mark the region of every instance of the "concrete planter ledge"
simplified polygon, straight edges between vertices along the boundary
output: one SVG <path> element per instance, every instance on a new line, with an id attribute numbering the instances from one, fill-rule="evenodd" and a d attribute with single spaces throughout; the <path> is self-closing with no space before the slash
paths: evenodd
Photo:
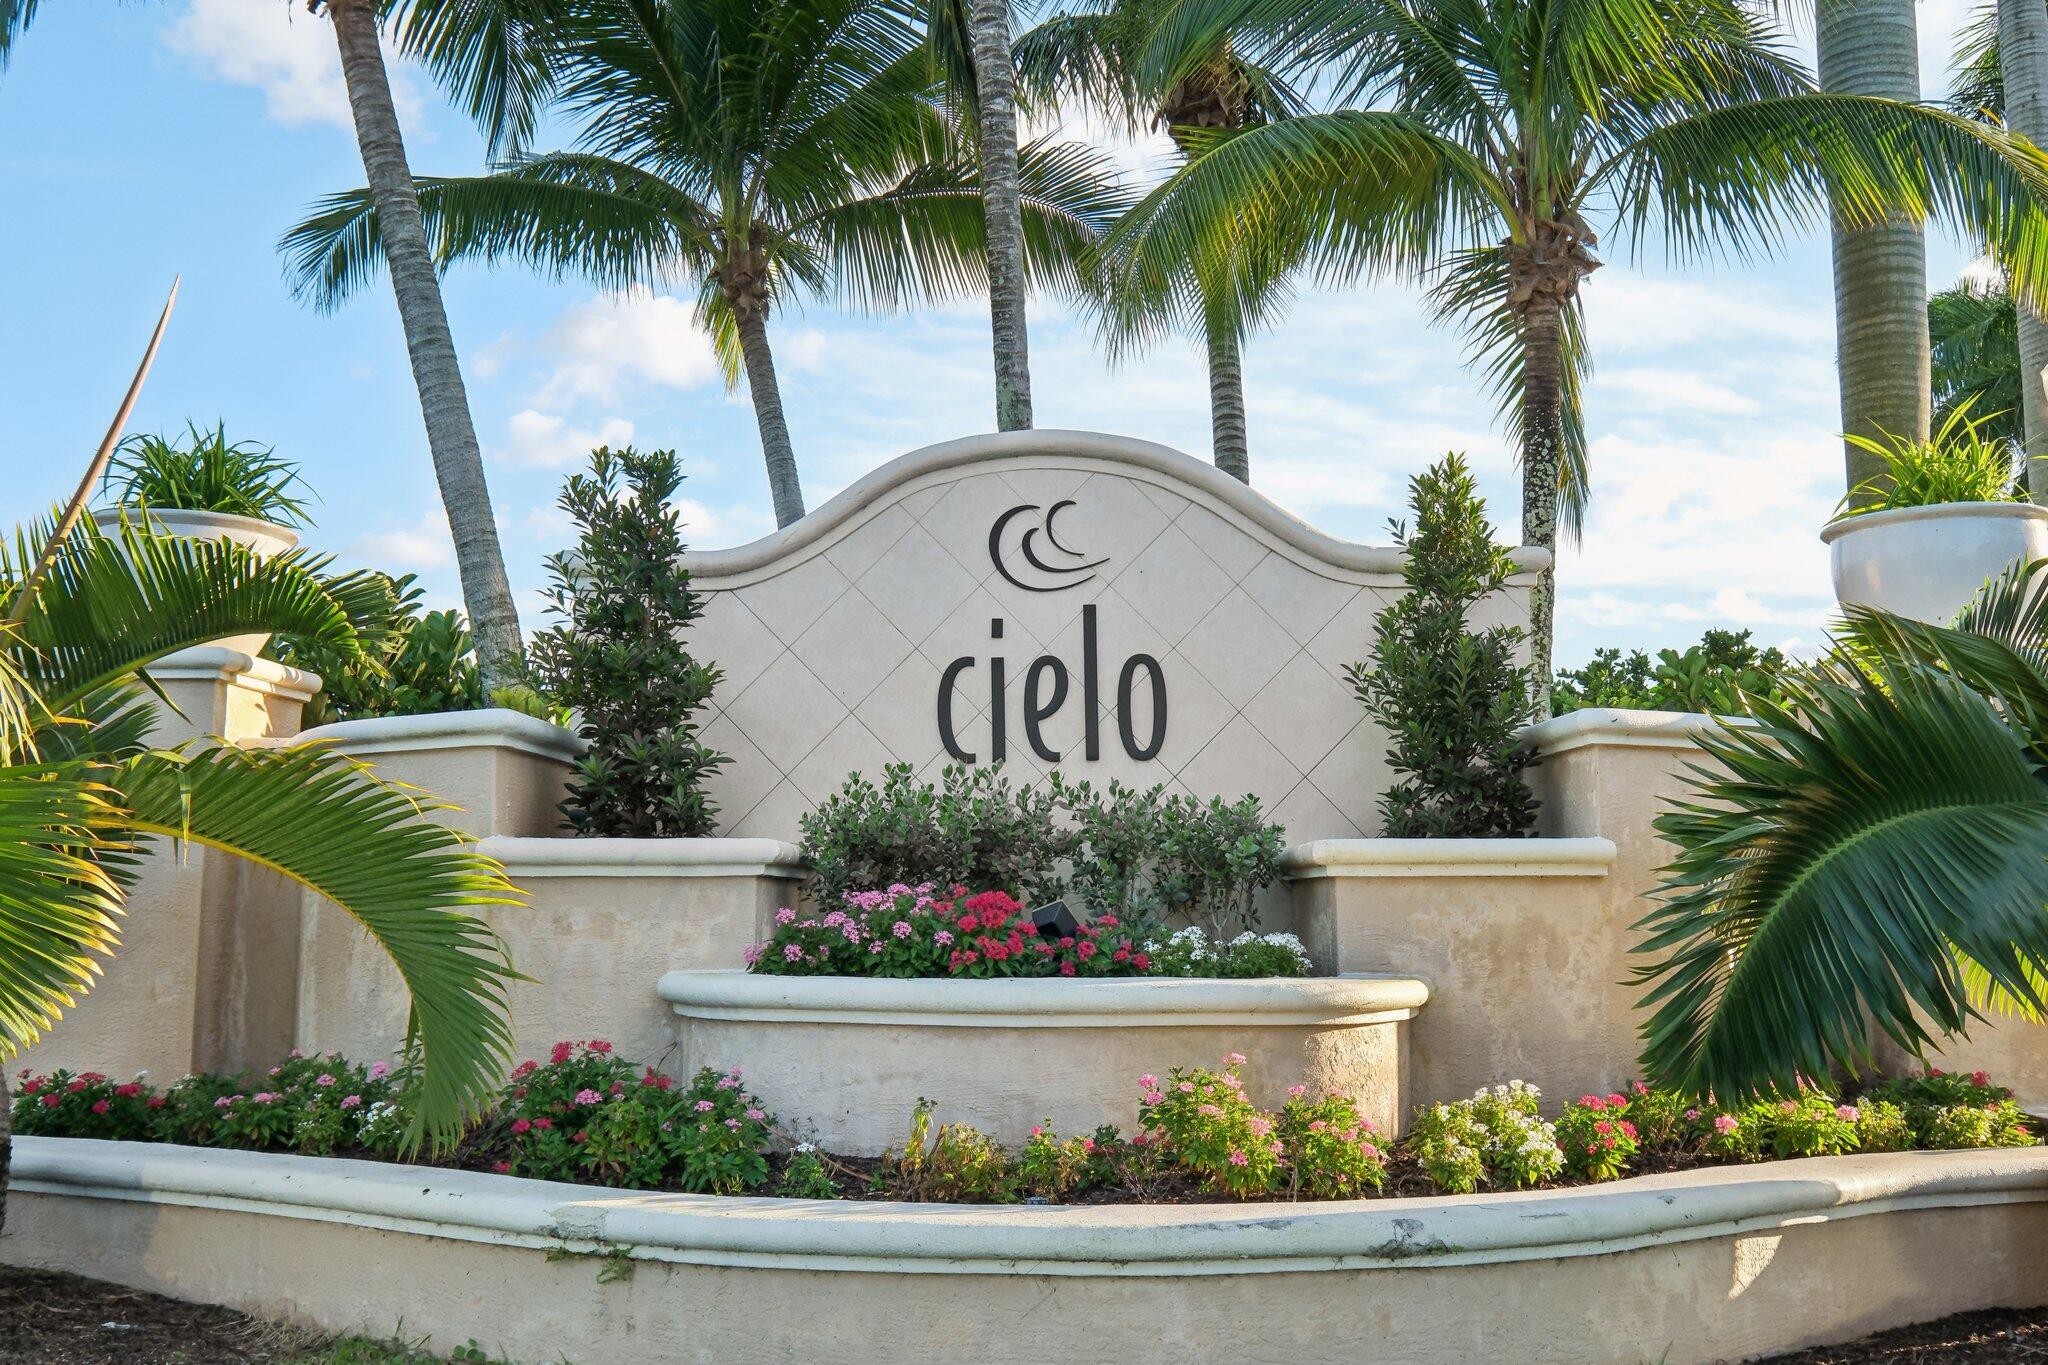
<path id="1" fill-rule="evenodd" d="M 159 683 L 181 682 L 230 683 L 237 687 L 289 699 L 304 704 L 324 686 L 321 678 L 310 671 L 294 668 L 240 649 L 214 644 L 188 648 L 166 655 L 146 669 Z"/>
<path id="2" fill-rule="evenodd" d="M 1224 980 L 1185 978 L 935 980 L 781 976 L 724 970 L 673 971 L 660 978 L 659 991 L 680 1016 L 709 1019 L 852 1024 L 909 1024 L 946 1028 L 1127 1028 L 1182 1024 L 1323 1025 L 1375 1023 L 1409 1018 L 1429 1000 L 1429 988 L 1423 981 L 1391 976 L 1361 976 Z"/>
<path id="3" fill-rule="evenodd" d="M 731 971 L 677 970 L 660 977 L 659 992 L 677 1017 L 678 1075 L 737 1066 L 769 1110 L 800 1122 L 794 1132 L 833 1152 L 872 1157 L 900 1144 L 912 1110 L 922 1096 L 938 1101 L 941 1121 L 969 1122 L 1014 1149 L 1036 1125 L 1049 1122 L 1062 1132 L 1086 1132 L 1106 1121 L 1135 1128 L 1141 1075 L 1217 1065 L 1227 1053 L 1244 1054 L 1247 1091 L 1263 1105 L 1278 1106 L 1290 1084 L 1349 1094 L 1382 1130 L 1395 1132 L 1412 1107 L 1406 1067 L 1406 1029 L 1430 996 L 1421 980 L 1378 975 L 1260 980 L 1146 979 L 901 980 L 825 976 L 787 977 Z"/>
<path id="4" fill-rule="evenodd" d="M 2048 1150 L 1866 1155 L 1693 1171 L 1585 1188 L 1494 1196 L 1297 1204 L 1027 1207 L 796 1201 L 629 1192 L 418 1167 L 141 1144 L 18 1138 L 4 1262 L 73 1272 L 323 1328 L 478 1343 L 517 1360 L 920 1362 L 1018 1358 L 1021 1322 L 1034 1360 L 1349 1359 L 1368 1341 L 1375 1357 L 1415 1362 L 1716 1360 L 1779 1352 L 1975 1308 L 2048 1303 L 2048 1270 L 2033 1253 L 2048 1224 Z M 587 1254 L 629 1257 L 638 1274 L 599 1284 Z"/>
<path id="5" fill-rule="evenodd" d="M 1751 728 L 1757 723 L 1749 717 L 1611 708 L 1588 708 L 1559 715 L 1527 727 L 1522 733 L 1523 744 L 1543 758 L 1594 745 L 1667 750 L 1698 750 L 1701 738 L 1729 728 Z"/>
<path id="6" fill-rule="evenodd" d="M 584 740 L 564 728 L 538 718 L 504 708 L 487 708 L 478 710 L 369 718 L 331 723 L 305 731 L 299 740 L 324 742 L 352 756 L 496 747 L 572 763 L 588 749 Z"/>
<path id="7" fill-rule="evenodd" d="M 504 863 L 515 880 L 560 877 L 681 878 L 752 877 L 799 878 L 807 871 L 797 846 L 766 838 L 645 839 L 497 836 L 480 840 L 477 850 Z"/>
<path id="8" fill-rule="evenodd" d="M 12 1188 L 17 1194 L 166 1203 L 382 1227 L 465 1241 L 580 1250 L 617 1247 L 636 1259 L 813 1269 L 992 1275 L 1210 1275 L 1368 1268 L 1418 1270 L 1545 1258 L 1594 1256 L 1803 1223 L 1934 1208 L 2048 1201 L 2048 1149 L 1857 1155 L 1697 1169 L 1594 1186 L 1490 1195 L 1296 1203 L 1020 1207 L 794 1200 L 636 1192 L 396 1164 L 125 1142 L 24 1137 L 16 1139 Z"/>
<path id="9" fill-rule="evenodd" d="M 1282 873 L 1293 880 L 1344 878 L 1606 876 L 1617 855 L 1616 844 L 1607 838 L 1465 839 L 1376 838 L 1315 840 L 1288 848 L 1281 858 Z"/>

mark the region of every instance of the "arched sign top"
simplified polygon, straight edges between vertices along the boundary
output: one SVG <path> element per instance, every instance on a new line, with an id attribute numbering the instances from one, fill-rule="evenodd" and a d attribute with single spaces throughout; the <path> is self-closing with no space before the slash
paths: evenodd
<path id="1" fill-rule="evenodd" d="M 704 740 L 733 758 L 711 784 L 724 834 L 794 838 L 799 816 L 842 786 L 848 775 L 900 761 L 931 777 L 946 763 L 1000 763 L 1020 783 L 1042 782 L 1050 772 L 1200 795 L 1254 795 L 1299 838 L 1350 837 L 1376 829 L 1375 803 L 1384 785 L 1384 739 L 1364 717 L 1346 670 L 1370 652 L 1374 617 L 1402 590 L 1400 551 L 1341 541 L 1307 525 L 1209 464 L 1155 444 L 1091 432 L 1037 431 L 972 437 L 914 451 L 877 469 L 792 526 L 746 546 L 686 556 L 707 608 L 690 641 L 698 658 L 722 670 Z M 1548 556 L 1530 548 L 1512 552 L 1520 570 L 1488 619 L 1526 621 L 1528 586 Z"/>

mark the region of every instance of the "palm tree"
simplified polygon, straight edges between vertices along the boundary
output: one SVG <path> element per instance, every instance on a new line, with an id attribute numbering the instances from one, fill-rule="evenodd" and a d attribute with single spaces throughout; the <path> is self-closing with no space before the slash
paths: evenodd
<path id="1" fill-rule="evenodd" d="M 990 304 L 998 431 L 1029 429 L 1033 422 L 1026 310 L 1029 263 L 1020 142 L 1017 130 L 1017 74 L 1013 55 L 1009 0 L 925 0 L 920 15 L 938 78 L 963 129 L 970 134 L 977 155 L 987 246 L 987 286 Z"/>
<path id="2" fill-rule="evenodd" d="M 2037 0 L 1999 0 L 1987 6 L 1959 33 L 1951 106 L 2000 120 L 2005 126 L 2039 144 L 2048 141 L 2048 6 Z M 2022 372 L 2033 379 L 2018 384 L 2016 396 L 2023 414 L 2030 489 L 2038 502 L 2048 491 L 2048 477 L 2034 475 L 2034 462 L 2048 457 L 2048 392 L 2043 386 L 2048 373 L 2048 324 L 2033 309 L 2021 308 L 2016 323 L 2018 353 Z"/>
<path id="3" fill-rule="evenodd" d="M 1877 438 L 1886 432 L 1924 441 L 1930 429 L 1925 225 L 1918 215 L 1905 214 L 1870 223 L 1852 213 L 1836 214 L 1831 225 L 1841 429 L 1844 434 L 1845 487 L 1854 491 L 1880 472 L 1866 449 L 1845 437 Z M 1911 102 L 1920 100 L 1915 0 L 1815 0 L 1819 85 L 1827 92 Z"/>
<path id="4" fill-rule="evenodd" d="M 1206 36 L 1256 33 L 1275 63 L 1327 64 L 1336 99 L 1358 106 L 1205 137 L 1203 151 L 1134 210 L 1108 243 L 1111 271 L 1141 276 L 1187 258 L 1233 275 L 1241 292 L 1254 292 L 1300 250 L 1302 233 L 1323 279 L 1333 283 L 1374 275 L 1433 279 L 1433 301 L 1443 316 L 1461 318 L 1499 393 L 1523 469 L 1522 540 L 1549 549 L 1578 526 L 1587 490 L 1578 394 L 1585 361 L 1579 291 L 1600 263 L 1592 215 L 1602 213 L 1640 241 L 1657 232 L 1678 260 L 1764 252 L 1832 205 L 1836 221 L 1851 227 L 1936 215 L 1994 244 L 2027 297 L 2048 295 L 2048 156 L 2000 130 L 1937 108 L 1819 91 L 1761 20 L 1729 0 L 1174 0 L 1153 50 L 1175 52 Z M 1540 698 L 1548 694 L 1555 580 L 1546 570 L 1531 600 L 1531 637 Z"/>
<path id="5" fill-rule="evenodd" d="M 558 0 L 306 0 L 310 10 L 325 9 L 333 24 L 360 149 L 373 193 L 388 210 L 384 220 L 399 310 L 483 675 L 490 686 L 513 685 L 520 675 L 520 633 L 473 424 L 446 313 L 413 207 L 413 188 L 378 37 L 378 15 L 387 13 L 404 29 L 406 50 L 427 60 L 439 76 L 468 95 L 473 113 L 488 123 L 493 143 L 529 132 L 547 87 L 545 66 L 534 61 L 529 33 Z M 39 0 L 0 0 L 0 69 L 5 67 L 15 41 L 37 14 Z"/>
<path id="6" fill-rule="evenodd" d="M 78 517 L 118 435 L 119 418 L 65 513 L 0 545 L 0 984 L 0 1061 L 35 1042 L 91 985 L 119 943 L 118 918 L 140 862 L 171 844 L 195 844 L 252 859 L 333 900 L 387 950 L 413 997 L 413 1032 L 420 1058 L 415 1140 L 450 1141 L 491 1095 L 512 1047 L 504 990 L 514 975 L 496 935 L 469 909 L 520 902 L 498 863 L 465 850 L 465 837 L 425 817 L 415 796 L 387 786 L 352 761 L 322 748 L 152 747 L 147 740 L 159 717 L 144 671 L 164 655 L 237 632 L 285 631 L 347 657 L 361 652 L 345 605 L 321 578 L 325 561 L 297 552 L 266 559 L 232 542 L 160 537 L 132 523 L 110 536 Z M 0 1220 L 9 1150 L 8 1091 L 0 1068 Z M 143 379 L 139 371 L 122 411 L 125 418 Z"/>
<path id="7" fill-rule="evenodd" d="M 1928 299 L 1934 425 L 1941 426 L 1966 401 L 1985 434 L 2020 448 L 2024 442 L 2018 312 L 2011 294 L 2002 281 L 1986 283 L 1966 279 Z"/>
<path id="8" fill-rule="evenodd" d="M 880 310 L 983 286 L 987 243 L 976 169 L 931 98 L 918 30 L 881 0 L 593 0 L 553 29 L 551 55 L 562 101 L 586 119 L 577 150 L 518 158 L 487 176 L 423 180 L 417 203 L 435 260 L 520 258 L 557 275 L 577 273 L 606 289 L 663 286 L 681 275 L 695 279 L 700 312 L 732 374 L 744 369 L 755 408 L 779 526 L 792 524 L 805 511 L 767 328 L 774 304 L 800 289 Z M 1035 278 L 1077 289 L 1076 263 L 1125 203 L 1086 148 L 1031 145 L 1020 158 L 1028 267 Z M 330 306 L 363 284 L 381 259 L 381 200 L 362 190 L 328 197 L 283 241 L 297 285 Z"/>
<path id="9" fill-rule="evenodd" d="M 1162 63 L 1174 76 L 1161 84 L 1143 80 L 1143 59 L 1161 6 L 1157 0 L 1099 0 L 1049 19 L 1018 38 L 1014 55 L 1021 86 L 1029 99 L 1052 106 L 1076 102 L 1102 115 L 1132 137 L 1163 128 L 1185 158 L 1199 129 L 1240 129 L 1304 111 L 1305 104 L 1277 75 L 1243 58 L 1228 41 Z M 1152 340 L 1164 329 L 1190 324 L 1201 335 L 1208 363 L 1212 421 L 1212 458 L 1217 466 L 1242 481 L 1250 482 L 1241 348 L 1250 317 L 1268 314 L 1281 303 L 1282 287 L 1260 300 L 1237 300 L 1226 281 L 1206 281 L 1184 270 L 1111 302 L 1104 308 L 1105 334 L 1113 353 Z"/>
<path id="10" fill-rule="evenodd" d="M 1941 1037 L 1960 1035 L 1989 1008 L 2041 1015 L 2048 995 L 2048 680 L 2048 563 L 2015 564 L 1948 628 L 1852 607 L 1828 657 L 1781 680 L 1781 700 L 1749 700 L 1756 728 L 1725 730 L 1704 742 L 1713 769 L 1699 769 L 1657 829 L 1678 848 L 1637 951 L 1647 955 L 1643 1064 L 1654 1079 L 1687 1092 L 1731 1098 L 1796 1088 L 1801 1078 L 1872 1067 L 1870 1021 L 1911 1055 Z"/>

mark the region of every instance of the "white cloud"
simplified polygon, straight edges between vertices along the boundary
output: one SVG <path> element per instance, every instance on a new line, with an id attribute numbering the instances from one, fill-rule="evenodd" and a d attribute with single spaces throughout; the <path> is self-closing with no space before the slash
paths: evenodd
<path id="1" fill-rule="evenodd" d="M 369 532 L 358 538 L 354 551 L 372 567 L 388 571 L 419 572 L 444 568 L 454 563 L 454 551 L 445 516 L 437 509 L 426 514 L 413 526 Z"/>
<path id="2" fill-rule="evenodd" d="M 538 347 L 550 371 L 540 390 L 541 401 L 556 404 L 583 397 L 614 400 L 627 380 L 676 389 L 695 389 L 722 380 L 709 340 L 695 322 L 692 306 L 672 296 L 636 292 L 605 294 L 565 310 Z"/>
<path id="3" fill-rule="evenodd" d="M 494 454 L 509 464 L 527 467 L 560 468 L 581 464 L 597 446 L 619 447 L 633 443 L 635 424 L 623 418 L 609 418 L 594 428 L 571 425 L 565 417 L 528 408 L 515 414 L 506 422 L 506 440 Z"/>
<path id="4" fill-rule="evenodd" d="M 350 130 L 353 126 L 333 32 L 325 18 L 307 12 L 304 5 L 276 0 L 189 0 L 187 8 L 164 29 L 162 39 L 171 52 L 192 62 L 203 76 L 261 90 L 269 117 L 285 126 L 327 124 Z M 393 69 L 391 77 L 395 102 L 402 122 L 416 123 L 421 107 L 418 91 L 402 69 Z"/>

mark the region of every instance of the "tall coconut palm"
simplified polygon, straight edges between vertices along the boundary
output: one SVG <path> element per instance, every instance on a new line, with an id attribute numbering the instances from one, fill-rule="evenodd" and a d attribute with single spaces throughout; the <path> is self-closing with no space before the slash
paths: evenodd
<path id="1" fill-rule="evenodd" d="M 1909 213 L 1870 223 L 1852 212 L 1836 214 L 1831 225 L 1841 429 L 1845 435 L 1873 439 L 1887 432 L 1925 440 L 1930 428 L 1929 343 L 1925 305 L 1928 290 L 1924 222 Z M 1827 92 L 1912 102 L 1920 99 L 1914 0 L 1815 0 L 1819 84 Z M 1845 488 L 1856 489 L 1880 472 L 1866 446 L 1845 439 Z"/>
<path id="2" fill-rule="evenodd" d="M 989 295 L 998 431 L 1029 429 L 1033 422 L 1026 307 L 1029 268 L 1018 121 L 1017 84 L 1009 0 L 923 0 L 921 18 L 931 56 L 961 125 L 970 131 L 978 164 L 987 242 L 987 290 Z"/>
<path id="3" fill-rule="evenodd" d="M 1305 104 L 1279 76 L 1242 57 L 1228 41 L 1160 63 L 1172 75 L 1162 83 L 1145 81 L 1143 60 L 1161 7 L 1157 0 L 1097 0 L 1039 23 L 1017 40 L 1014 59 L 1026 98 L 1053 107 L 1082 105 L 1133 137 L 1166 130 L 1185 157 L 1192 129 L 1242 129 L 1305 110 Z M 1113 353 L 1150 341 L 1167 328 L 1190 326 L 1200 335 L 1207 359 L 1212 417 L 1212 458 L 1217 466 L 1244 482 L 1250 481 L 1242 359 L 1243 336 L 1252 321 L 1271 312 L 1284 300 L 1282 287 L 1263 299 L 1239 300 L 1225 281 L 1198 279 L 1184 270 L 1104 309 L 1105 335 Z"/>
<path id="4" fill-rule="evenodd" d="M 1964 1032 L 1990 1008 L 2042 1015 L 2048 997 L 2048 671 L 2048 562 L 2018 565 L 1991 583 L 1951 629 L 1852 608 L 1834 649 L 1817 664 L 1781 678 L 1779 700 L 1750 699 L 1754 727 L 1727 730 L 1705 741 L 1709 759 L 1657 827 L 1678 848 L 1655 908 L 1643 918 L 1644 1066 L 1655 1079 L 1687 1092 L 1729 1098 L 1797 1088 L 1801 1078 L 1872 1067 L 1871 1022 L 1910 1055 Z"/>
<path id="5" fill-rule="evenodd" d="M 700 318 L 717 340 L 730 375 L 744 370 L 755 409 L 779 526 L 803 516 L 804 506 L 768 331 L 775 304 L 802 290 L 878 310 L 973 290 L 986 282 L 987 241 L 976 169 L 932 98 L 918 29 L 881 0 L 591 0 L 551 29 L 549 57 L 563 105 L 584 120 L 576 150 L 517 158 L 490 175 L 422 180 L 417 203 L 436 261 L 520 259 L 557 275 L 578 274 L 607 289 L 667 286 L 682 277 L 697 287 Z M 1032 145 L 1020 157 L 1027 268 L 1035 280 L 1078 288 L 1077 262 L 1127 200 L 1104 173 L 1102 158 L 1082 147 Z M 329 306 L 363 285 L 383 259 L 382 202 L 370 190 L 331 196 L 283 240 L 297 284 Z"/>
<path id="6" fill-rule="evenodd" d="M 1933 107 L 1820 92 L 1763 21 L 1732 0 L 1173 0 L 1158 46 L 1173 51 L 1204 35 L 1262 33 L 1262 57 L 1326 64 L 1337 99 L 1358 106 L 1205 137 L 1201 152 L 1135 209 L 1108 244 L 1113 269 L 1139 273 L 1190 257 L 1233 272 L 1252 289 L 1289 257 L 1306 231 L 1320 275 L 1334 283 L 1376 274 L 1434 279 L 1434 301 L 1447 316 L 1462 316 L 1499 389 L 1523 467 L 1522 539 L 1548 549 L 1577 522 L 1587 488 L 1574 443 L 1582 365 L 1580 286 L 1600 264 L 1593 215 L 1604 214 L 1640 243 L 1659 235 L 1677 260 L 1764 253 L 1829 210 L 1847 227 L 1935 216 L 1995 244 L 2025 296 L 2048 297 L 2048 156 L 1998 129 Z M 1547 570 L 1532 597 L 1531 637 L 1540 690 L 1547 697 L 1555 583 Z"/>
<path id="7" fill-rule="evenodd" d="M 2000 0 L 1984 7 L 1959 35 L 1950 103 L 1958 109 L 2000 119 L 2007 127 L 2039 144 L 2048 143 L 2048 5 L 2036 0 Z M 2048 323 L 2034 309 L 2020 308 L 2016 324 L 2020 365 L 2025 377 L 2016 394 L 2023 413 L 2030 488 L 2035 501 L 2048 500 L 2048 475 L 2035 472 L 2048 457 Z"/>

